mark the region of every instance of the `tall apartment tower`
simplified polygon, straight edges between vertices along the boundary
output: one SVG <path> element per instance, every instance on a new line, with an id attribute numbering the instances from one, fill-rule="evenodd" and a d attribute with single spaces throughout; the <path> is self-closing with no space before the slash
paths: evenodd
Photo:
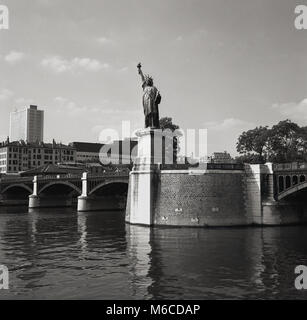
<path id="1" fill-rule="evenodd" d="M 30 143 L 43 142 L 44 124 L 44 110 L 38 110 L 36 105 L 29 105 L 31 106 L 17 111 L 11 112 L 10 117 L 10 141 L 16 141 L 23 140 Z"/>

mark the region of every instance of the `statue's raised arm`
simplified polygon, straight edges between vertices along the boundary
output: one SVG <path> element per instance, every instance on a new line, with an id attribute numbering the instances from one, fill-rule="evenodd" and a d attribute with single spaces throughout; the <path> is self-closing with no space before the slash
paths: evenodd
<path id="1" fill-rule="evenodd" d="M 141 68 L 142 68 L 141 64 L 140 62 L 137 66 L 138 70 L 139 75 L 140 74 L 142 81 L 143 84 L 145 80 L 145 79 L 144 75 Z"/>
<path id="2" fill-rule="evenodd" d="M 145 119 L 145 128 L 159 129 L 160 125 L 159 124 L 159 110 L 158 106 L 161 101 L 161 96 L 157 88 L 154 86 L 152 77 L 148 75 L 144 75 L 141 68 L 142 68 L 140 62 L 137 67 L 142 80 L 142 87 L 144 91 L 143 98 L 143 104 Z"/>

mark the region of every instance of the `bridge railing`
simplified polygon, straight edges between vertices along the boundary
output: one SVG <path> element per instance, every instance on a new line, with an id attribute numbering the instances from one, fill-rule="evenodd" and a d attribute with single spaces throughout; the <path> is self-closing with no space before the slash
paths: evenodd
<path id="1" fill-rule="evenodd" d="M 53 180 L 64 179 L 81 179 L 82 175 L 80 174 L 68 174 L 62 175 L 64 174 L 58 174 L 60 175 L 55 175 L 37 176 L 37 177 L 39 181 Z"/>
<path id="2" fill-rule="evenodd" d="M 244 170 L 244 164 L 232 163 L 205 163 L 207 164 L 202 164 L 202 168 L 209 170 Z M 196 169 L 199 167 L 197 166 L 192 166 L 188 164 L 162 164 L 161 166 L 161 170 L 183 170 Z"/>
<path id="3" fill-rule="evenodd" d="M 16 183 L 22 182 L 26 182 L 33 181 L 33 177 L 11 177 L 8 176 L 0 178 L 0 183 L 11 183 L 18 182 Z"/>
<path id="4" fill-rule="evenodd" d="M 307 163 L 305 162 L 291 162 L 293 163 L 289 163 L 273 164 L 273 170 L 276 171 L 288 171 L 303 170 L 307 170 Z"/>
<path id="5" fill-rule="evenodd" d="M 207 169 L 210 170 L 244 170 L 244 164 L 234 163 L 224 163 L 226 164 L 220 163 L 222 164 L 214 163 L 208 163 L 207 165 Z"/>
<path id="6" fill-rule="evenodd" d="M 117 172 L 107 172 L 99 174 L 88 174 L 88 176 L 86 177 L 94 179 L 96 178 L 111 177 L 117 176 L 116 177 L 124 176 L 122 177 L 128 177 L 130 171 L 121 171 Z"/>
<path id="7" fill-rule="evenodd" d="M 61 174 L 57 175 L 43 175 L 45 176 L 39 175 L 37 177 L 38 181 L 58 180 L 59 179 L 80 179 L 81 181 L 82 175 L 82 174 Z M 10 176 L 0 177 L 0 183 L 9 183 L 32 182 L 34 178 L 35 177 L 30 177 Z M 129 171 L 120 171 L 118 172 L 108 172 L 97 174 L 88 174 L 88 178 L 98 178 L 120 176 L 125 176 L 123 177 L 129 176 Z"/>

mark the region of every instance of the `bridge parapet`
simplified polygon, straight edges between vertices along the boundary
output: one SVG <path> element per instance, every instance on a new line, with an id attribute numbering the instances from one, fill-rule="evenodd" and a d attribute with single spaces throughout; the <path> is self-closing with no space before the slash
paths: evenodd
<path id="1" fill-rule="evenodd" d="M 0 184 L 6 184 L 13 183 L 24 182 L 33 181 L 33 177 L 2 177 L 0 180 Z"/>
<path id="2" fill-rule="evenodd" d="M 81 175 L 71 174 L 66 174 L 64 175 L 53 175 L 41 176 L 37 176 L 37 179 L 41 181 L 61 180 L 74 179 L 81 179 Z"/>
<path id="3" fill-rule="evenodd" d="M 307 163 L 305 162 L 294 162 L 290 163 L 286 163 L 278 164 L 279 163 L 273 164 L 273 168 L 274 172 L 282 172 L 289 171 L 287 172 L 300 171 L 306 171 L 307 173 Z"/>

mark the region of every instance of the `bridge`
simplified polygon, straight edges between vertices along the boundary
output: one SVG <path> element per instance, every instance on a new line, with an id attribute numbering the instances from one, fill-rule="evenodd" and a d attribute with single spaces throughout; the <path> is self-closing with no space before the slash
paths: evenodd
<path id="1" fill-rule="evenodd" d="M 275 188 L 275 200 L 279 201 L 290 196 L 299 194 L 301 190 L 307 189 L 307 163 L 298 163 L 294 163 L 280 164 L 274 164 Z"/>
<path id="2" fill-rule="evenodd" d="M 22 204 L 29 204 L 29 208 L 48 207 L 71 206 L 80 197 L 91 199 L 98 199 L 106 196 L 110 197 L 114 195 L 122 196 L 126 196 L 128 188 L 129 172 L 107 172 L 100 175 L 91 175 L 85 172 L 82 176 L 69 174 L 61 175 L 54 175 L 27 177 L 7 177 L 0 179 L 0 201 L 4 204 L 8 205 L 13 204 L 17 205 Z"/>

